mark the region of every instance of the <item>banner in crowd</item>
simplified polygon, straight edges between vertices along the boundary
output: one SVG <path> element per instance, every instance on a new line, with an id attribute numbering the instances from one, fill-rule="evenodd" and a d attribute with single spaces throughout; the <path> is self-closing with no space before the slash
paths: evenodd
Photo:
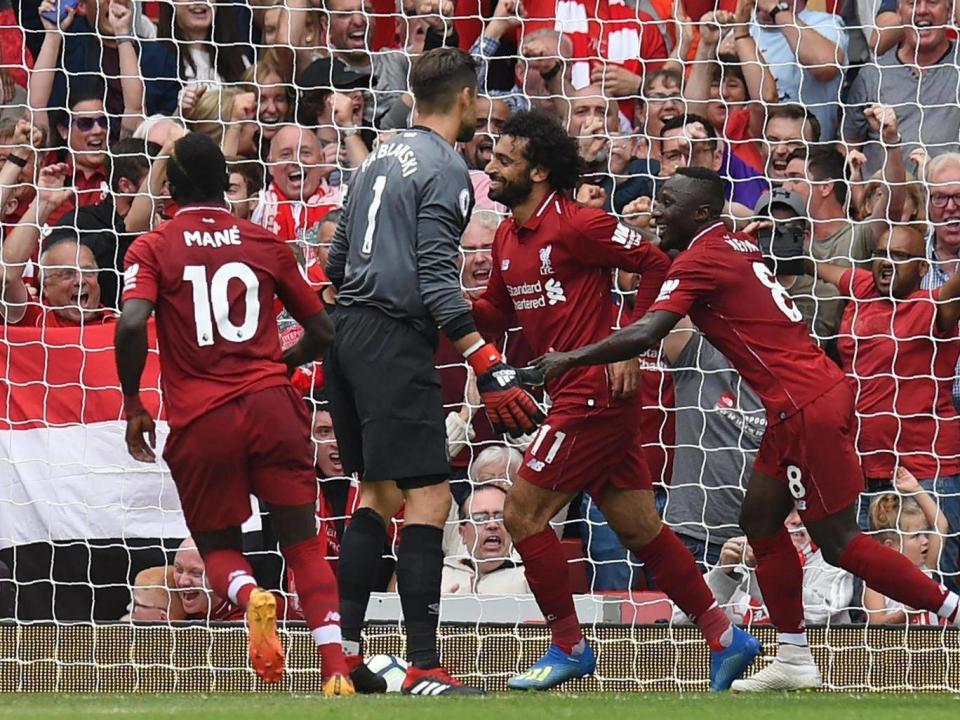
<path id="1" fill-rule="evenodd" d="M 98 325 L 72 328 L 0 327 L 0 548 L 37 542 L 89 538 L 171 538 L 187 536 L 175 487 L 164 465 L 139 463 L 127 454 L 122 417 L 122 396 L 114 360 L 114 325 Z M 154 329 L 150 324 L 150 351 L 142 382 L 144 404 L 155 418 L 163 418 L 159 387 L 159 366 Z M 169 428 L 161 419 L 157 429 L 158 458 Z"/>

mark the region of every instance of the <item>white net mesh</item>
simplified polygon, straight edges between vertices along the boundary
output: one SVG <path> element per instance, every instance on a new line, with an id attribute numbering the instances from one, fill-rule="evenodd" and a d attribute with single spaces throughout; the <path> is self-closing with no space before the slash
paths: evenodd
<path id="1" fill-rule="evenodd" d="M 955 590 L 960 576 L 960 451 L 957 318 L 948 299 L 929 296 L 954 276 L 960 245 L 960 80 L 953 6 L 948 1 L 795 3 L 540 0 L 536 2 L 302 0 L 210 3 L 89 0 L 78 7 L 47 1 L 39 9 L 0 2 L 0 109 L 3 327 L 0 349 L 0 614 L 21 626 L 134 619 L 151 621 L 236 619 L 236 614 L 202 589 L 202 565 L 195 551 L 176 552 L 187 533 L 167 467 L 138 465 L 125 452 L 111 330 L 96 308 L 117 309 L 124 255 L 133 239 L 172 215 L 162 147 L 185 128 L 212 135 L 230 159 L 230 208 L 291 242 L 309 279 L 329 302 L 334 296 L 323 270 L 333 230 L 352 175 L 377 143 L 413 123 L 409 62 L 429 47 L 460 45 L 479 60 L 478 135 L 460 148 L 472 173 L 478 208 L 463 240 L 461 279 L 465 293 L 476 298 L 490 277 L 493 233 L 506 209 L 489 199 L 485 169 L 499 130 L 512 113 L 532 107 L 554 114 L 579 141 L 583 170 L 577 198 L 648 230 L 650 204 L 664 180 L 684 165 L 710 167 L 724 178 L 727 221 L 741 229 L 752 223 L 760 197 L 773 187 L 793 193 L 759 214 L 778 219 L 777 233 L 756 232 L 812 334 L 848 374 L 857 393 L 857 443 L 869 482 L 858 509 L 861 526 Z M 643 443 L 663 517 L 695 555 L 730 616 L 751 626 L 769 623 L 737 516 L 766 420 L 759 398 L 695 328 L 682 326 L 643 361 Z M 455 502 L 445 538 L 444 602 L 445 650 L 465 677 L 498 682 L 526 665 L 538 640 L 522 624 L 543 622 L 498 515 L 504 486 L 517 476 L 526 443 L 510 445 L 491 432 L 464 362 L 443 344 L 436 359 L 443 383 Z M 590 497 L 583 494 L 555 518 L 581 617 L 600 646 L 599 680 L 623 689 L 700 688 L 705 674 L 694 632 L 614 535 Z M 815 635 L 814 642 L 835 689 L 960 688 L 947 651 L 957 640 L 934 615 L 899 606 L 825 563 L 798 519 L 787 525 L 805 564 L 804 605 L 810 625 L 880 624 L 936 626 L 895 636 L 857 628 Z M 213 630 L 191 630 L 192 658 L 182 663 L 172 647 L 84 635 L 76 659 L 30 654 L 26 642 L 0 628 L 0 687 L 53 687 L 42 673 L 66 667 L 229 670 L 243 661 Z M 312 407 L 322 518 L 332 557 L 356 499 L 356 482 L 344 476 L 320 390 L 321 368 L 310 365 L 293 377 Z M 270 525 L 256 506 L 244 537 L 260 580 L 281 593 L 289 588 Z M 369 617 L 388 623 L 371 633 L 375 647 L 400 653 L 399 601 L 391 591 L 392 544 Z M 824 264 L 856 268 L 854 281 L 808 276 L 789 261 L 805 254 Z M 526 363 L 533 355 L 518 328 L 495 340 L 513 364 Z M 635 295 L 637 277 L 621 271 L 611 284 L 622 323 Z M 155 354 L 143 379 L 151 412 L 161 411 Z M 97 642 L 135 645 L 135 655 L 98 662 Z M 277 322 L 285 346 L 299 337 L 297 324 L 281 312 Z M 650 653 L 665 646 L 674 654 L 652 663 Z"/>

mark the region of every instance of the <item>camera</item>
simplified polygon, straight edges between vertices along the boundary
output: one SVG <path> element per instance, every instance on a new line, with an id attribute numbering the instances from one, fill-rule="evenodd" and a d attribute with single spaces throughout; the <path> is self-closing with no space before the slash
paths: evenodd
<path id="1" fill-rule="evenodd" d="M 804 266 L 804 244 L 805 222 L 799 219 L 789 220 L 779 220 L 773 219 L 773 227 L 761 229 L 757 235 L 758 243 L 765 263 L 775 275 L 803 275 L 805 271 Z"/>

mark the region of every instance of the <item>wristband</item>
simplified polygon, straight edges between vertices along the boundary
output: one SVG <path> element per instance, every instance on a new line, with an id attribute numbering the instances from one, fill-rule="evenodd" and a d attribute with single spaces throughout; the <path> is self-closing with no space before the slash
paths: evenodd
<path id="1" fill-rule="evenodd" d="M 487 343 L 482 339 L 478 340 L 463 352 L 462 355 L 465 359 L 470 357 L 474 353 L 485 345 Z"/>
<path id="2" fill-rule="evenodd" d="M 146 411 L 140 399 L 139 393 L 132 395 L 124 395 L 124 412 L 126 419 L 130 419 L 134 415 L 141 413 L 145 413 Z"/>
<path id="3" fill-rule="evenodd" d="M 561 71 L 563 67 L 563 62 L 558 60 L 554 66 L 548 71 L 540 74 L 544 81 L 549 81 L 555 78 Z"/>
<path id="4" fill-rule="evenodd" d="M 118 46 L 127 43 L 133 43 L 133 38 L 129 36 L 125 36 L 121 37 L 114 38 Z"/>
<path id="5" fill-rule="evenodd" d="M 485 342 L 480 348 L 472 351 L 469 355 L 465 356 L 476 376 L 479 377 L 495 366 L 502 363 L 503 359 L 500 353 L 492 344 Z"/>
<path id="6" fill-rule="evenodd" d="M 21 168 L 25 168 L 27 164 L 27 160 L 11 153 L 7 158 L 8 161 Z"/>

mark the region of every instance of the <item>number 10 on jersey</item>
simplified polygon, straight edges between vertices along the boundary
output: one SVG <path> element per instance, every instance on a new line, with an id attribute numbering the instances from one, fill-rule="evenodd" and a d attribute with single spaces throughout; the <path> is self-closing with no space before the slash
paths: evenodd
<path id="1" fill-rule="evenodd" d="M 241 262 L 228 262 L 217 269 L 208 283 L 206 266 L 200 265 L 184 266 L 183 280 L 192 284 L 197 344 L 202 347 L 212 345 L 216 342 L 213 328 L 215 323 L 219 335 L 225 340 L 236 343 L 248 341 L 256 333 L 260 311 L 259 284 L 257 276 L 249 266 Z M 242 324 L 236 325 L 230 319 L 231 308 L 228 294 L 229 284 L 233 279 L 244 285 L 243 299 L 245 307 Z"/>

